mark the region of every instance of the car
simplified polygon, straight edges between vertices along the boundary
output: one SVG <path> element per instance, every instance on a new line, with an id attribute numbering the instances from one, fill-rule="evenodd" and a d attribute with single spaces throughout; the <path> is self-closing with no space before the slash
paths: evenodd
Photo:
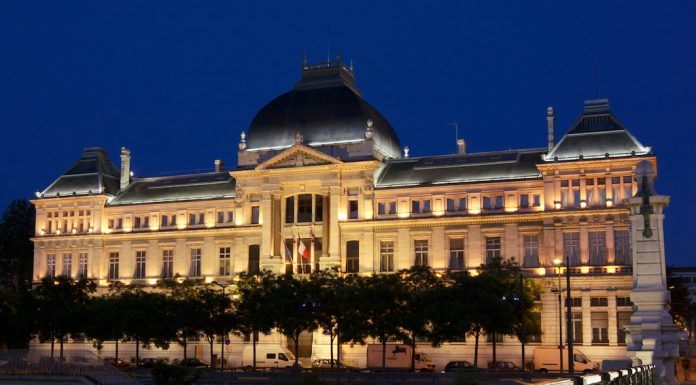
<path id="1" fill-rule="evenodd" d="M 475 371 L 479 368 L 475 368 L 470 362 L 466 361 L 449 361 L 444 368 L 444 372 L 449 372 L 470 371 Z"/>
<path id="2" fill-rule="evenodd" d="M 113 357 L 107 357 L 105 358 L 104 359 L 104 363 L 107 364 L 114 366 L 118 368 L 126 368 L 130 366 L 129 363 L 122 359 L 121 358 L 117 359 Z"/>
<path id="3" fill-rule="evenodd" d="M 326 359 L 316 359 L 312 361 L 312 369 L 329 370 L 334 369 L 347 370 L 351 371 L 359 369 L 357 368 L 346 365 L 342 363 L 339 364 L 336 360 Z"/>
<path id="4" fill-rule="evenodd" d="M 489 371 L 506 372 L 514 372 L 521 371 L 521 369 L 517 365 L 512 362 L 506 361 L 498 361 L 494 364 L 496 365 L 490 364 L 489 365 Z"/>
<path id="5" fill-rule="evenodd" d="M 140 361 L 137 366 L 140 368 L 152 368 L 154 367 L 156 363 L 160 362 L 161 361 L 154 358 L 141 358 Z"/>
<path id="6" fill-rule="evenodd" d="M 196 368 L 208 368 L 209 366 L 208 364 L 196 358 L 187 358 L 182 360 L 178 363 L 180 366 Z"/>

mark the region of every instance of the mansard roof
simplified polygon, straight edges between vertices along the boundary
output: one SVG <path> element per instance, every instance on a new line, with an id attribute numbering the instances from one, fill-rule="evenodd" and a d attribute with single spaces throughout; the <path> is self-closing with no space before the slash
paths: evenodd
<path id="1" fill-rule="evenodd" d="M 76 162 L 41 193 L 39 197 L 52 197 L 77 195 L 104 194 L 115 195 L 119 192 L 120 173 L 110 160 L 105 150 L 97 147 L 85 148 L 80 159 Z"/>
<path id="2" fill-rule="evenodd" d="M 544 152 L 544 149 L 525 149 L 494 152 L 434 156 L 388 160 L 379 171 L 375 179 L 375 187 L 382 188 L 423 185 L 454 184 L 495 181 L 530 179 L 535 179 L 543 177 L 536 166 Z"/>
<path id="3" fill-rule="evenodd" d="M 108 204 L 112 206 L 120 205 L 154 203 L 216 199 L 225 198 L 235 198 L 235 180 L 226 172 L 212 172 L 207 173 L 136 179 L 123 191 Z"/>
<path id="4" fill-rule="evenodd" d="M 583 113 L 548 155 L 544 156 L 545 161 L 588 159 L 595 158 L 620 157 L 649 154 L 651 149 L 642 145 L 624 126 L 611 111 L 607 99 L 586 100 Z"/>

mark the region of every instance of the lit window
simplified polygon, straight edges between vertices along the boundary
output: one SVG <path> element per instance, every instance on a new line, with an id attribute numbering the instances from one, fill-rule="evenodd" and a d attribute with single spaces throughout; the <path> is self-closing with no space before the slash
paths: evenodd
<path id="1" fill-rule="evenodd" d="M 588 233 L 589 239 L 589 261 L 590 265 L 606 265 L 606 233 L 603 231 L 592 231 Z"/>
<path id="2" fill-rule="evenodd" d="M 219 250 L 219 276 L 227 276 L 231 274 L 231 247 L 221 247 Z"/>
<path id="3" fill-rule="evenodd" d="M 493 259 L 501 257 L 501 237 L 486 237 L 485 243 L 486 259 L 486 263 L 490 263 Z"/>
<path id="4" fill-rule="evenodd" d="M 385 272 L 394 271 L 394 259 L 393 261 L 394 253 L 394 241 L 381 241 L 380 244 L 380 271 Z"/>
<path id="5" fill-rule="evenodd" d="M 119 278 L 119 253 L 117 252 L 110 252 L 109 255 L 109 267 L 107 277 L 110 280 L 114 280 Z"/>
<path id="6" fill-rule="evenodd" d="M 201 277 L 201 248 L 192 248 L 190 252 L 191 258 L 191 262 L 189 275 L 192 277 Z"/>
<path id="7" fill-rule="evenodd" d="M 414 266 L 428 266 L 428 258 L 429 246 L 427 240 L 414 240 Z"/>
<path id="8" fill-rule="evenodd" d="M 523 263 L 524 267 L 539 267 L 539 237 L 536 235 L 530 236 L 526 235 L 523 237 L 524 249 L 524 256 Z"/>
<path id="9" fill-rule="evenodd" d="M 450 247 L 450 255 L 449 268 L 455 270 L 461 270 L 465 268 L 464 253 L 464 238 L 451 238 L 449 243 Z"/>
<path id="10" fill-rule="evenodd" d="M 632 263 L 632 259 L 630 245 L 630 239 L 628 230 L 615 230 L 614 235 L 615 249 L 615 264 L 620 265 L 626 265 Z"/>
<path id="11" fill-rule="evenodd" d="M 54 254 L 48 254 L 46 260 L 46 276 L 50 277 L 51 278 L 55 278 L 56 270 L 56 255 Z"/>
<path id="12" fill-rule="evenodd" d="M 592 312 L 591 315 L 592 337 L 592 344 L 608 344 L 608 312 Z"/>
<path id="13" fill-rule="evenodd" d="M 173 278 L 173 260 L 174 250 L 163 250 L 163 257 L 162 278 Z"/>
<path id="14" fill-rule="evenodd" d="M 86 253 L 81 253 L 79 254 L 78 265 L 78 279 L 86 279 L 88 276 L 88 254 Z"/>
<path id="15" fill-rule="evenodd" d="M 572 233 L 563 233 L 563 242 L 564 256 L 566 259 L 566 263 L 570 266 L 575 266 L 579 265 L 580 248 L 579 237 L 579 233 L 576 232 Z"/>
<path id="16" fill-rule="evenodd" d="M 66 253 L 67 254 L 63 254 L 63 264 L 62 275 L 67 277 L 71 277 L 72 273 L 72 254 Z"/>
<path id="17" fill-rule="evenodd" d="M 260 215 L 259 206 L 256 205 L 251 207 L 251 224 L 259 224 Z"/>
<path id="18" fill-rule="evenodd" d="M 354 273 L 359 271 L 359 241 L 353 240 L 346 242 L 346 272 Z"/>
<path id="19" fill-rule="evenodd" d="M 146 251 L 136 251 L 136 256 L 135 267 L 134 278 L 138 279 L 142 279 L 146 277 Z"/>

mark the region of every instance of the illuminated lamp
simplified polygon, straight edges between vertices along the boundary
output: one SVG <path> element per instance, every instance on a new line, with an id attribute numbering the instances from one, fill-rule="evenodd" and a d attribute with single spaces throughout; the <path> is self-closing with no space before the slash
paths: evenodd
<path id="1" fill-rule="evenodd" d="M 583 274 L 588 274 L 589 272 L 589 267 L 587 266 L 584 266 L 580 267 L 580 272 Z"/>
<path id="2" fill-rule="evenodd" d="M 59 229 L 57 229 L 55 233 L 55 234 L 60 235 L 61 234 L 61 230 Z"/>
<path id="3" fill-rule="evenodd" d="M 585 200 L 581 200 L 580 203 L 580 208 L 584 208 L 583 209 L 587 207 L 587 201 Z"/>
<path id="4" fill-rule="evenodd" d="M 561 209 L 561 202 L 559 201 L 555 201 L 554 204 L 554 208 L 557 210 Z"/>
<path id="5" fill-rule="evenodd" d="M 157 279 L 155 278 L 152 278 L 148 279 L 148 284 L 152 285 L 156 285 L 157 283 Z"/>
<path id="6" fill-rule="evenodd" d="M 613 207 L 613 200 L 610 198 L 609 197 L 606 201 L 606 207 Z"/>
<path id="7" fill-rule="evenodd" d="M 73 233 L 71 234 L 76 234 L 77 233 L 77 229 L 76 228 L 72 228 L 71 232 Z"/>
<path id="8" fill-rule="evenodd" d="M 43 229 L 41 229 L 40 232 L 41 235 L 45 235 L 45 230 Z"/>
<path id="9" fill-rule="evenodd" d="M 535 269 L 535 271 L 536 275 L 540 276 L 544 276 L 546 273 L 546 269 L 542 267 Z"/>
<path id="10" fill-rule="evenodd" d="M 607 272 L 607 273 L 611 274 L 615 274 L 616 272 L 616 266 L 607 266 L 606 270 Z"/>
<path id="11" fill-rule="evenodd" d="M 206 284 L 212 283 L 213 280 L 212 277 L 206 277 L 205 276 L 204 281 Z"/>

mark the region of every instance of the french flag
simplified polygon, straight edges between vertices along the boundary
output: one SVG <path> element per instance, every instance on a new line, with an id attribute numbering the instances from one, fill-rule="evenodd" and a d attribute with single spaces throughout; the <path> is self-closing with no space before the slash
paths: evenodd
<path id="1" fill-rule="evenodd" d="M 298 251 L 302 258 L 305 260 L 309 261 L 310 259 L 310 252 L 309 248 L 306 247 L 304 243 L 300 239 L 298 247 Z"/>

